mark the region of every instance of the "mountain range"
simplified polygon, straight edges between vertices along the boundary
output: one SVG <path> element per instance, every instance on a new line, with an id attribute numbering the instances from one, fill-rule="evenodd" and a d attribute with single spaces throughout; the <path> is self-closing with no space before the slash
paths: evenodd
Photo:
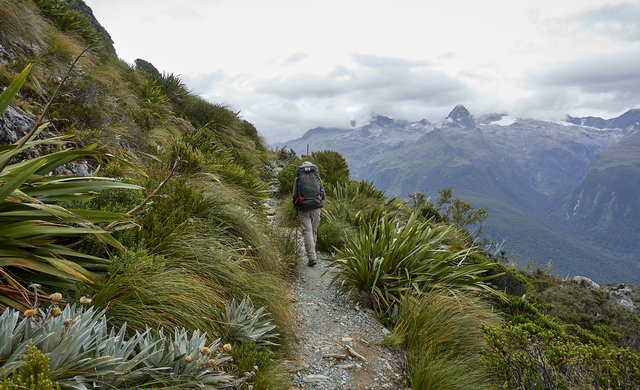
<path id="1" fill-rule="evenodd" d="M 441 188 L 452 187 L 455 195 L 479 207 L 488 207 L 489 216 L 484 226 L 485 235 L 494 242 L 501 244 L 510 256 L 523 266 L 528 259 L 541 266 L 550 263 L 554 272 L 562 276 L 583 275 L 602 283 L 611 282 L 640 283 L 640 109 L 630 110 L 617 118 L 607 119 L 595 117 L 568 117 L 563 121 L 546 121 L 528 118 L 512 118 L 505 114 L 491 114 L 475 118 L 463 105 L 457 105 L 442 122 L 433 123 L 425 119 L 415 122 L 395 119 L 382 115 L 372 115 L 368 123 L 360 127 L 344 128 L 313 128 L 299 138 L 279 144 L 303 154 L 308 144 L 312 150 L 334 150 L 342 154 L 349 164 L 353 179 L 373 181 L 374 185 L 389 194 L 407 198 L 411 193 L 422 192 L 433 198 Z"/>

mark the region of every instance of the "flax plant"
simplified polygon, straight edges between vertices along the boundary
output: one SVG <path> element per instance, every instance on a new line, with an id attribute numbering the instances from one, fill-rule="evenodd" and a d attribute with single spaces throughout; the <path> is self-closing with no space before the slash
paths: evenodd
<path id="1" fill-rule="evenodd" d="M 409 293 L 419 293 L 441 288 L 459 291 L 478 291 L 494 293 L 485 274 L 493 265 L 488 262 L 470 263 L 470 256 L 475 253 L 475 248 L 454 249 L 451 245 L 457 238 L 455 229 L 448 225 L 434 225 L 428 221 L 420 221 L 414 212 L 406 222 L 396 221 L 385 215 L 371 222 L 363 220 L 359 233 L 347 240 L 343 248 L 337 252 L 336 258 L 330 264 L 337 271 L 332 282 L 337 283 L 344 293 L 361 292 L 367 296 L 376 312 L 391 320 L 396 316 L 399 302 Z"/>

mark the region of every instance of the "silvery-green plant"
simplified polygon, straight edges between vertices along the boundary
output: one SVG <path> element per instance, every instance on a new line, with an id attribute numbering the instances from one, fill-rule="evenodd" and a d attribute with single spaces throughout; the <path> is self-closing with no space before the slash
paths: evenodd
<path id="1" fill-rule="evenodd" d="M 149 373 L 157 382 L 178 384 L 187 382 L 192 383 L 196 382 L 208 386 L 214 386 L 227 383 L 234 378 L 224 372 L 225 364 L 231 360 L 230 356 L 224 353 L 220 345 L 220 338 L 207 345 L 206 333 L 195 330 L 191 335 L 184 329 L 176 329 L 172 338 L 166 336 L 162 328 L 155 332 L 136 333 L 139 350 L 150 350 L 150 357 L 141 362 L 150 369 Z M 171 373 L 170 378 L 166 377 L 166 372 L 157 370 L 160 367 L 168 367 Z"/>
<path id="2" fill-rule="evenodd" d="M 224 316 L 222 320 L 222 335 L 224 339 L 237 342 L 248 341 L 254 342 L 258 346 L 279 345 L 272 340 L 276 339 L 280 335 L 275 332 L 276 325 L 272 324 L 271 314 L 267 312 L 265 306 L 255 309 L 251 300 L 249 297 L 245 297 L 239 302 L 232 298 L 225 306 Z"/>
<path id="3" fill-rule="evenodd" d="M 175 331 L 173 338 L 164 337 L 164 330 L 139 332 L 127 339 L 126 324 L 117 330 L 113 328 L 109 330 L 104 311 L 98 311 L 91 307 L 86 308 L 69 305 L 54 317 L 51 310 L 35 310 L 36 314 L 30 317 L 21 317 L 20 313 L 8 307 L 0 317 L 0 367 L 10 372 L 22 363 L 22 356 L 26 350 L 29 340 L 50 359 L 50 378 L 65 388 L 83 389 L 90 388 L 124 388 L 169 385 L 173 388 L 216 388 L 229 383 L 234 378 L 224 372 L 225 364 L 231 358 L 218 348 L 219 340 L 207 345 L 206 334 L 195 330 L 191 336 L 183 329 Z"/>

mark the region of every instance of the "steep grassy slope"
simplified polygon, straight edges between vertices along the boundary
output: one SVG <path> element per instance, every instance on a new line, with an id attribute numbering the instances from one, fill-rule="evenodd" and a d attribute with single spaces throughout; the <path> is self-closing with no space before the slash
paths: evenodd
<path id="1" fill-rule="evenodd" d="M 190 92 L 178 77 L 141 60 L 133 67 L 118 59 L 108 39 L 102 39 L 89 20 L 69 7 L 65 0 L 0 0 L 0 85 L 6 86 L 31 62 L 32 72 L 0 122 L 3 152 L 17 147 L 14 143 L 43 118 L 43 130 L 34 146 L 18 157 L 23 160 L 59 149 L 89 147 L 96 151 L 47 175 L 31 175 L 29 171 L 18 177 L 26 190 L 38 181 L 74 180 L 75 175 L 94 176 L 99 174 L 124 185 L 111 191 L 88 191 L 81 197 L 50 196 L 46 205 L 27 203 L 21 193 L 13 191 L 12 198 L 2 197 L 1 202 L 24 202 L 26 209 L 66 211 L 73 227 L 83 228 L 83 215 L 101 216 L 93 210 L 119 213 L 135 225 L 110 224 L 106 218 L 95 222 L 119 241 L 102 242 L 89 238 L 78 240 L 56 234 L 48 220 L 39 220 L 36 212 L 2 213 L 0 225 L 9 218 L 24 218 L 26 227 L 49 227 L 48 234 L 20 250 L 38 252 L 40 243 L 54 243 L 62 248 L 56 263 L 67 264 L 67 273 L 81 263 L 99 263 L 81 282 L 60 284 L 47 280 L 48 267 L 22 261 L 3 262 L 0 268 L 0 293 L 15 299 L 1 301 L 19 307 L 39 324 L 59 315 L 49 323 L 59 331 L 76 315 L 72 304 L 61 314 L 57 305 L 82 301 L 105 310 L 110 326 L 121 327 L 122 335 L 153 329 L 147 336 L 177 340 L 164 356 L 168 361 L 148 361 L 150 350 L 143 350 L 135 362 L 93 369 L 97 360 L 72 357 L 67 361 L 81 362 L 73 369 L 91 373 L 78 378 L 53 351 L 52 370 L 60 384 L 98 382 L 110 387 L 159 386 L 169 388 L 200 388 L 205 381 L 244 375 L 237 366 L 224 364 L 234 347 L 243 347 L 233 354 L 251 370 L 256 364 L 262 367 L 250 381 L 260 387 L 286 387 L 278 368 L 271 364 L 274 340 L 282 345 L 288 332 L 289 308 L 283 279 L 289 270 L 280 236 L 269 229 L 263 203 L 267 196 L 263 179 L 269 175 L 266 164 L 271 158 L 255 127 L 224 106 L 206 101 Z M 26 347 L 27 334 L 23 344 L 19 335 L 0 361 L 10 372 Z M 76 325 L 96 328 L 96 333 L 81 328 L 80 335 L 103 334 L 96 326 L 106 323 L 99 318 Z M 77 348 L 100 357 L 99 343 Z M 33 341 L 43 351 L 55 344 L 43 338 Z M 70 136 L 68 143 L 42 141 L 53 136 Z M 219 342 L 210 343 L 217 335 L 230 345 L 224 350 Z M 62 288 L 63 303 L 55 296 L 53 288 Z M 9 242 L 11 237 L 1 233 L 0 242 Z M 160 371 L 147 370 L 157 364 L 163 367 Z M 17 330 L 8 327 L 1 330 L 7 334 Z M 63 182 L 59 191 L 72 189 Z M 10 167 L 13 172 L 20 172 L 20 165 Z M 41 285 L 29 287 L 36 280 Z"/>

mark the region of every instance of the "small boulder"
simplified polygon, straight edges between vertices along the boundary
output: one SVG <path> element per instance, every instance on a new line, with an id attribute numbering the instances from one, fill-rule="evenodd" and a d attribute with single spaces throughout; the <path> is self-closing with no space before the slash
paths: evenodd
<path id="1" fill-rule="evenodd" d="M 608 291 L 608 296 L 620 305 L 627 309 L 631 311 L 635 310 L 635 305 L 631 296 L 632 292 L 631 288 L 623 284 L 617 285 L 619 286 L 611 287 Z"/>
<path id="2" fill-rule="evenodd" d="M 573 276 L 566 280 L 573 283 L 574 283 L 593 289 L 599 289 L 600 287 L 599 285 L 592 280 L 586 277 L 582 276 Z"/>

